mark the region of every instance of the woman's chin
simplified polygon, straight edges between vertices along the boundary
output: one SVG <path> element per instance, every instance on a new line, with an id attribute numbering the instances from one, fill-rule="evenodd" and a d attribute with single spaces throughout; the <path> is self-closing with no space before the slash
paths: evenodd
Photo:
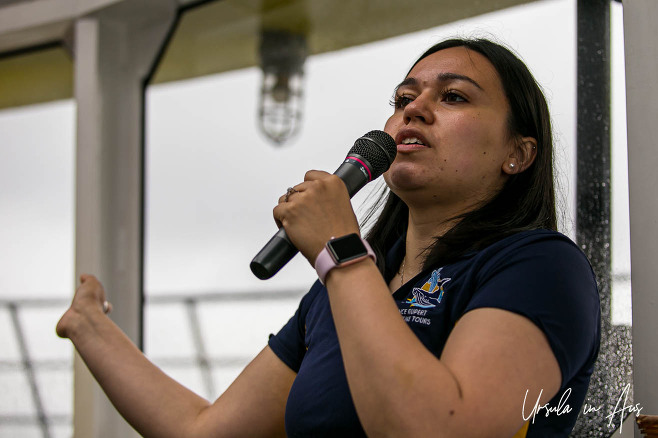
<path id="1" fill-rule="evenodd" d="M 394 192 L 401 191 L 410 191 L 425 188 L 428 182 L 424 175 L 425 171 L 410 163 L 394 163 L 388 171 L 384 174 L 384 178 L 387 184 Z"/>

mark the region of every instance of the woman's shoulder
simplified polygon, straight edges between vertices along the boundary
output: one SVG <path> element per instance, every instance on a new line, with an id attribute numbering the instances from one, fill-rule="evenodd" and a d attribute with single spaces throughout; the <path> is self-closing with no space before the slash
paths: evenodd
<path id="1" fill-rule="evenodd" d="M 561 264 L 575 262 L 591 271 L 591 266 L 586 256 L 574 241 L 564 234 L 557 231 L 544 229 L 535 229 L 518 232 L 507 236 L 474 254 L 475 258 L 487 260 L 500 261 L 531 258 L 536 257 L 538 262 L 550 260 L 554 264 Z"/>
<path id="2" fill-rule="evenodd" d="M 470 276 L 473 293 L 465 311 L 483 307 L 501 308 L 527 317 L 544 332 L 560 365 L 563 377 L 563 383 L 567 382 L 586 366 L 590 366 L 597 354 L 600 336 L 600 301 L 596 278 L 587 257 L 573 241 L 563 234 L 549 230 L 534 230 L 518 233 L 504 238 L 477 254 L 467 269 Z"/>
<path id="3" fill-rule="evenodd" d="M 502 239 L 477 253 L 463 265 L 463 269 L 467 270 L 477 288 L 494 284 L 509 291 L 517 290 L 524 295 L 525 299 L 548 293 L 551 299 L 573 304 L 577 301 L 598 305 L 599 298 L 596 277 L 589 261 L 581 249 L 567 235 L 551 230 L 538 229 L 516 233 Z M 547 297 L 539 297 L 540 302 Z"/>
<path id="4" fill-rule="evenodd" d="M 496 247 L 500 248 L 509 247 L 520 247 L 528 245 L 540 245 L 544 244 L 549 246 L 553 243 L 560 247 L 564 245 L 580 250 L 572 239 L 560 232 L 547 229 L 531 229 L 517 232 L 507 236 L 491 245 L 491 247 Z"/>

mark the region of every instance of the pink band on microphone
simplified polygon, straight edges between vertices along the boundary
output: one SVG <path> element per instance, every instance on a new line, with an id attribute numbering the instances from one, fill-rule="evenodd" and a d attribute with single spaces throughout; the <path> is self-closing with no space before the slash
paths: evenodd
<path id="1" fill-rule="evenodd" d="M 362 165 L 367 171 L 368 172 L 369 180 L 367 181 L 372 181 L 372 175 L 370 170 L 366 164 L 361 160 L 357 158 L 352 156 L 349 156 L 345 159 L 351 159 L 356 161 Z"/>

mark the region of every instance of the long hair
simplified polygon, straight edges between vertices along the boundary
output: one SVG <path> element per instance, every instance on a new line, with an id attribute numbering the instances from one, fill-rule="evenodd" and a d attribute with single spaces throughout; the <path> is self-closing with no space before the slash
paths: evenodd
<path id="1" fill-rule="evenodd" d="M 441 236 L 437 236 L 434 242 L 425 252 L 424 268 L 451 263 L 471 252 L 482 249 L 498 240 L 520 231 L 542 228 L 556 230 L 557 226 L 553 174 L 553 143 L 550 117 L 546 100 L 539 86 L 525 64 L 507 48 L 486 39 L 450 39 L 432 46 L 417 60 L 414 66 L 422 59 L 441 50 L 454 47 L 464 47 L 485 56 L 497 71 L 510 107 L 508 118 L 509 134 L 513 137 L 533 137 L 538 142 L 535 160 L 525 171 L 511 175 L 499 192 L 486 202 L 473 210 L 458 216 L 456 225 Z M 405 203 L 389 190 L 378 218 L 366 236 L 377 255 L 379 268 L 383 273 L 385 254 L 394 242 L 406 233 L 409 212 Z M 374 215 L 374 208 L 365 220 Z"/>

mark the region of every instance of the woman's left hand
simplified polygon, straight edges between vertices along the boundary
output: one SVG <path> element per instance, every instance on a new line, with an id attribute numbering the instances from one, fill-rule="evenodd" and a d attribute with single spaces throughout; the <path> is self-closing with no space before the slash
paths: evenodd
<path id="1" fill-rule="evenodd" d="M 358 222 L 351 205 L 347 189 L 343 181 L 337 176 L 322 171 L 312 170 L 305 174 L 304 182 L 295 186 L 294 191 L 279 198 L 279 203 L 273 210 L 274 219 L 279 227 L 283 226 L 292 242 L 309 261 L 313 265 L 317 256 L 329 239 L 359 232 Z"/>

